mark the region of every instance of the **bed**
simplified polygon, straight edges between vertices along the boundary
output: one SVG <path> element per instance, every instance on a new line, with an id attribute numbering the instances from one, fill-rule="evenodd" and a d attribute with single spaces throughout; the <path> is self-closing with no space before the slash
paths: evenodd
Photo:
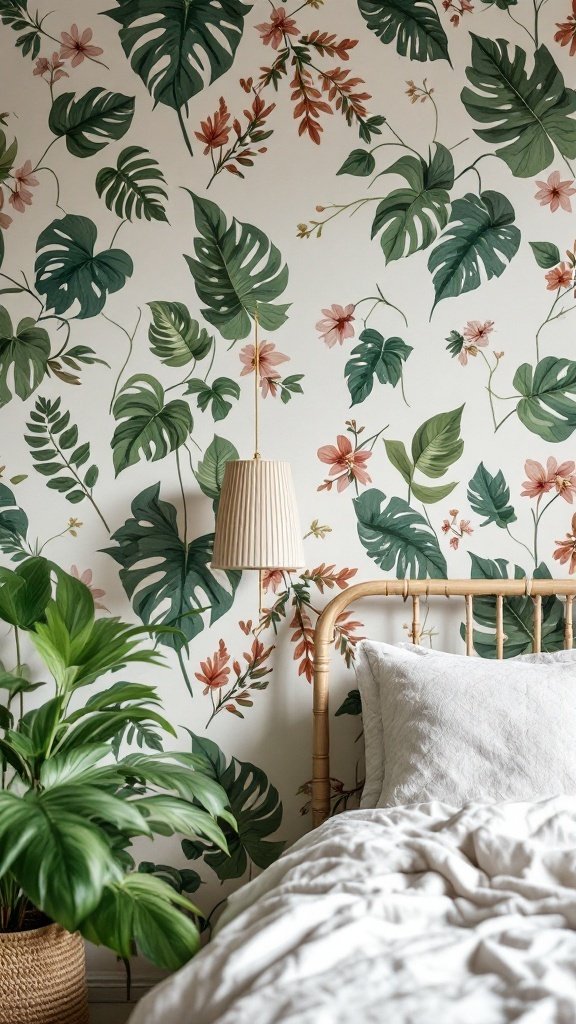
<path id="1" fill-rule="evenodd" d="M 539 580 L 459 581 L 376 581 L 352 586 L 329 603 L 317 625 L 314 691 L 312 831 L 287 850 L 278 861 L 231 897 L 212 942 L 195 960 L 150 993 L 135 1009 L 129 1024 L 351 1024 L 356 1021 L 395 1024 L 502 1024 L 575 1024 L 576 1015 L 576 653 L 573 649 L 572 607 L 576 581 Z M 366 640 L 359 651 L 358 679 L 363 705 L 367 774 L 361 809 L 330 817 L 329 674 L 333 629 L 337 615 L 361 598 L 396 597 L 412 602 L 411 645 L 394 646 Z M 419 646 L 421 599 L 436 595 L 463 600 L 463 635 L 467 658 L 427 651 Z M 532 654 L 505 661 L 506 621 L 532 611 Z M 493 660 L 473 658 L 475 600 L 491 611 Z M 565 650 L 547 654 L 561 636 Z"/>

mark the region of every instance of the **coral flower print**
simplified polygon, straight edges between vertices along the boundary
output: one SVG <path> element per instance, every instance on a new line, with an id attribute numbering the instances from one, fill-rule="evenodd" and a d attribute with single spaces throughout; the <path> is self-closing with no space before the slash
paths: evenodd
<path id="1" fill-rule="evenodd" d="M 563 497 L 568 503 L 572 504 L 574 495 L 576 491 L 576 477 L 574 473 L 576 466 L 574 461 L 569 460 L 559 464 L 554 457 L 549 457 L 546 464 L 546 468 L 539 462 L 532 460 L 527 460 L 525 464 L 525 471 L 529 479 L 524 482 L 521 496 L 527 496 L 533 498 L 540 498 L 543 494 L 555 489 L 557 494 Z"/>
<path id="2" fill-rule="evenodd" d="M 61 38 L 60 57 L 66 60 L 70 58 L 72 67 L 77 67 L 86 58 L 94 58 L 99 56 L 103 53 L 103 49 L 90 43 L 93 36 L 93 32 L 91 28 L 87 28 L 80 34 L 78 27 L 74 22 L 71 27 L 70 32 L 61 32 Z"/>
<path id="3" fill-rule="evenodd" d="M 571 532 L 566 534 L 565 540 L 556 540 L 555 542 L 558 546 L 553 554 L 554 559 L 558 561 L 563 565 L 569 562 L 569 573 L 573 575 L 576 570 L 576 515 L 573 515 L 571 523 Z"/>
<path id="4" fill-rule="evenodd" d="M 486 346 L 489 340 L 489 336 L 492 332 L 494 328 L 494 321 L 487 321 L 483 323 L 479 321 L 468 321 L 463 333 L 465 339 L 470 343 L 480 347 Z"/>
<path id="5" fill-rule="evenodd" d="M 279 587 L 284 585 L 284 575 L 282 571 L 278 569 L 268 569 L 263 572 L 262 577 L 262 587 L 265 592 L 271 589 L 274 593 L 278 592 Z"/>
<path id="6" fill-rule="evenodd" d="M 567 21 L 562 23 L 555 23 L 558 30 L 553 37 L 562 46 L 570 46 L 569 54 L 572 56 L 576 55 L 576 0 L 572 0 L 572 14 L 568 16 Z"/>
<path id="7" fill-rule="evenodd" d="M 195 677 L 205 686 L 203 693 L 206 694 L 213 689 L 219 689 L 227 684 L 230 673 L 230 668 L 228 664 L 230 656 L 223 639 L 221 639 L 219 643 L 218 651 L 215 652 L 213 658 L 209 657 L 200 663 L 200 672 L 195 673 Z"/>
<path id="8" fill-rule="evenodd" d="M 466 535 L 471 535 L 474 531 L 470 524 L 470 520 L 461 519 L 459 523 L 457 521 L 459 513 L 458 509 L 450 509 L 449 514 L 450 518 L 444 519 L 441 527 L 443 534 L 451 534 L 449 545 L 454 550 L 458 550 L 460 542 Z"/>
<path id="9" fill-rule="evenodd" d="M 338 304 L 334 304 L 328 308 L 322 309 L 324 319 L 317 322 L 316 328 L 325 344 L 330 348 L 338 344 L 342 345 L 346 339 L 354 337 L 355 332 L 353 326 L 355 305 L 351 303 L 344 307 Z"/>
<path id="10" fill-rule="evenodd" d="M 573 269 L 569 267 L 566 263 L 561 262 L 559 266 L 548 272 L 545 276 L 547 283 L 547 290 L 554 291 L 571 286 L 573 282 Z"/>
<path id="11" fill-rule="evenodd" d="M 258 345 L 258 357 L 260 382 L 263 398 L 270 394 L 274 397 L 276 393 L 276 382 L 280 380 L 280 375 L 276 372 L 275 367 L 285 362 L 289 361 L 289 357 L 277 350 L 274 343 L 265 342 Z M 249 374 L 255 371 L 255 365 L 256 351 L 254 345 L 250 344 L 244 347 L 240 353 L 240 360 L 244 364 L 240 376 Z"/>
<path id="12" fill-rule="evenodd" d="M 283 41 L 284 35 L 298 35 L 299 31 L 293 18 L 287 16 L 284 7 L 279 7 L 272 11 L 271 21 L 259 24 L 255 26 L 260 33 L 262 42 L 266 45 L 271 45 L 273 49 L 277 49 Z"/>
<path id="13" fill-rule="evenodd" d="M 546 181 L 536 180 L 539 189 L 534 197 L 539 200 L 541 206 L 549 205 L 551 212 L 556 212 L 560 207 L 566 212 L 572 212 L 571 197 L 576 193 L 576 189 L 572 188 L 574 181 L 570 179 L 561 181 L 559 171 L 553 171 Z"/>
<path id="14" fill-rule="evenodd" d="M 228 123 L 230 116 L 225 100 L 221 97 L 219 103 L 219 109 L 215 113 L 213 118 L 209 115 L 205 121 L 201 121 L 201 132 L 196 131 L 194 134 L 199 141 L 205 144 L 204 155 L 208 154 L 210 150 L 220 148 L 228 143 L 231 129 L 231 127 Z"/>
<path id="15" fill-rule="evenodd" d="M 489 336 L 494 328 L 494 321 L 468 321 L 462 333 L 452 330 L 447 340 L 447 348 L 453 358 L 457 356 L 461 365 L 466 366 L 468 362 L 468 357 L 477 357 L 478 349 L 487 346 L 489 342 Z"/>
<path id="16" fill-rule="evenodd" d="M 64 62 L 62 61 L 58 52 L 54 51 L 52 55 L 51 59 L 41 57 L 37 59 L 33 73 L 34 75 L 43 77 L 46 74 L 50 73 L 50 80 L 48 84 L 53 84 L 62 78 L 69 77 L 68 72 L 64 70 Z"/>
<path id="17" fill-rule="evenodd" d="M 331 445 L 326 445 L 319 448 L 317 454 L 319 459 L 322 463 L 332 466 L 328 474 L 337 479 L 333 481 L 327 481 L 317 489 L 331 489 L 332 483 L 337 483 L 338 493 L 347 488 L 354 481 L 364 484 L 371 483 L 371 478 L 366 469 L 366 462 L 371 458 L 372 452 L 353 448 L 351 441 L 346 435 L 339 434 L 337 438 L 337 446 Z"/>

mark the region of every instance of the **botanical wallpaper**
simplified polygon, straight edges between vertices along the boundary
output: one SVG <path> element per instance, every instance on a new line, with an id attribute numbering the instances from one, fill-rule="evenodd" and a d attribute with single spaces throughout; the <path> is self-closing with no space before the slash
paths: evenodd
<path id="1" fill-rule="evenodd" d="M 41 551 L 90 585 L 102 614 L 179 627 L 180 632 L 161 636 L 167 667 L 158 680 L 169 716 L 193 748 L 205 750 L 239 820 L 239 834 L 230 834 L 231 858 L 201 843 L 166 844 L 145 867 L 159 870 L 209 912 L 228 890 L 270 863 L 307 822 L 313 628 L 325 600 L 361 577 L 545 576 L 576 572 L 576 451 L 576 361 L 573 357 L 576 165 L 576 0 L 298 0 L 286 7 L 269 0 L 108 0 L 108 10 L 95 2 L 0 0 L 2 83 L 0 106 L 0 548 L 6 565 Z M 299 573 L 266 572 L 261 614 L 255 574 L 211 570 L 214 518 L 226 461 L 252 455 L 256 316 L 260 324 L 259 381 L 264 456 L 293 463 L 308 567 Z M 355 642 L 373 623 L 363 606 L 340 616 L 336 634 L 338 733 L 349 751 L 332 783 L 334 809 L 353 802 L 362 779 L 357 747 L 359 701 L 350 669 Z M 507 655 L 530 650 L 532 626 L 527 598 L 506 603 Z M 493 601 L 476 601 L 476 652 L 495 657 Z M 552 598 L 544 603 L 543 643 L 550 650 L 562 645 L 562 606 Z M 135 726 L 121 741 L 155 749 L 160 737 Z M 429 611 L 423 630 L 428 642 L 437 642 L 436 612 Z"/>

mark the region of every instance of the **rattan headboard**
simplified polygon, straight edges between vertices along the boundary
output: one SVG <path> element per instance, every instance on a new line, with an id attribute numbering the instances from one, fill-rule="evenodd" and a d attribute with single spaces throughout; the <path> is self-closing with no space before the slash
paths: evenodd
<path id="1" fill-rule="evenodd" d="M 541 649 L 542 617 L 542 598 L 552 596 L 565 597 L 565 616 L 564 647 L 571 650 L 573 644 L 573 628 L 572 605 L 576 590 L 576 580 L 529 579 L 523 580 L 407 580 L 401 581 L 377 580 L 353 585 L 330 601 L 319 618 L 315 632 L 315 668 L 313 688 L 313 749 L 312 816 L 314 826 L 319 825 L 330 813 L 329 716 L 329 677 L 330 657 L 336 619 L 347 607 L 361 598 L 399 596 L 405 600 L 412 598 L 412 619 L 411 640 L 418 644 L 420 636 L 420 598 L 430 596 L 463 597 L 465 602 L 465 632 L 466 654 L 473 655 L 473 598 L 481 596 L 496 597 L 496 657 L 503 658 L 505 637 L 503 622 L 504 597 L 531 597 L 534 603 L 533 650 L 538 653 Z"/>

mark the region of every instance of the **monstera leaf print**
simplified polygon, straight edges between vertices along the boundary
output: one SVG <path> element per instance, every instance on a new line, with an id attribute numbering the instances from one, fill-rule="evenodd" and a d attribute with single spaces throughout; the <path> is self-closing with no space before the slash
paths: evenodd
<path id="1" fill-rule="evenodd" d="M 273 841 L 268 838 L 276 832 L 282 822 L 283 810 L 277 789 L 271 784 L 263 770 L 248 762 L 243 762 L 233 757 L 227 765 L 224 755 L 215 742 L 191 732 L 193 754 L 201 759 L 204 771 L 223 787 L 228 797 L 229 804 L 237 823 L 237 831 L 232 829 L 226 822 L 221 822 L 228 844 L 229 855 L 223 853 L 213 844 L 184 840 L 182 845 L 185 855 L 192 859 L 203 858 L 207 866 L 213 870 L 221 881 L 241 877 L 246 871 L 250 862 L 263 870 L 278 859 L 285 846 L 284 841 Z"/>
<path id="2" fill-rule="evenodd" d="M 428 266 L 434 277 L 435 299 L 432 311 L 442 299 L 458 296 L 479 287 L 482 282 L 482 270 L 487 280 L 501 275 L 518 250 L 521 238 L 520 230 L 514 224 L 515 212 L 507 197 L 490 189 L 479 196 L 471 194 L 454 201 L 448 229 L 429 257 Z"/>
<path id="3" fill-rule="evenodd" d="M 533 629 L 534 605 L 531 597 L 504 598 L 503 607 L 503 621 L 505 638 L 504 657 L 508 658 L 532 652 L 534 636 Z M 485 658 L 496 658 L 496 597 L 476 597 L 473 602 L 473 616 L 480 629 L 473 631 L 473 645 L 477 654 Z M 483 558 L 471 553 L 471 578 L 493 580 L 513 578 L 524 579 L 531 575 L 537 579 L 550 579 L 551 575 L 545 564 L 540 564 L 529 575 L 516 564 L 513 568 L 513 576 L 510 577 L 506 560 L 500 558 L 493 560 Z M 563 649 L 564 644 L 563 605 L 557 597 L 551 596 L 542 599 L 542 651 L 552 652 Z M 465 627 L 463 623 L 460 628 L 461 636 L 465 637 Z"/>
<path id="4" fill-rule="evenodd" d="M 522 364 L 516 372 L 513 382 L 515 388 L 523 396 L 517 405 L 517 412 L 521 421 L 528 429 L 548 442 L 560 442 L 569 438 L 576 428 L 576 401 L 572 396 L 576 396 L 576 362 L 569 360 L 550 356 L 543 359 L 533 368 L 527 363 Z"/>
<path id="5" fill-rule="evenodd" d="M 18 505 L 13 492 L 4 484 L 0 480 L 0 551 L 10 556 L 15 562 L 24 560 L 30 556 L 30 552 L 25 547 L 29 523 L 27 515 Z"/>
<path id="6" fill-rule="evenodd" d="M 483 527 L 493 523 L 501 528 L 506 529 L 517 519 L 514 509 L 509 503 L 510 497 L 510 491 L 501 469 L 493 476 L 481 462 L 469 483 L 467 497 L 471 508 L 474 513 L 486 519 L 479 525 Z"/>
<path id="7" fill-rule="evenodd" d="M 178 398 L 165 404 L 163 388 L 156 379 L 148 375 L 137 375 L 130 378 L 119 393 L 113 405 L 113 413 L 116 420 L 120 420 L 112 439 L 114 466 L 117 475 L 124 469 L 137 463 L 143 457 L 148 461 L 158 461 L 179 448 L 189 437 L 194 424 L 188 403 Z"/>
<path id="8" fill-rule="evenodd" d="M 68 150 L 72 155 L 83 158 L 96 154 L 112 140 L 117 140 L 124 136 L 130 127 L 134 112 L 134 99 L 121 94 L 108 92 L 102 88 L 96 87 L 87 92 L 84 96 L 76 100 L 74 93 L 64 93 L 55 100 L 50 111 L 49 122 L 50 129 L 56 136 L 65 137 Z"/>
<path id="9" fill-rule="evenodd" d="M 210 608 L 209 620 L 211 625 L 231 608 L 241 575 L 240 571 L 229 571 L 216 576 L 209 567 L 212 556 L 214 534 L 208 534 L 187 542 L 179 536 L 176 508 L 159 497 L 160 484 L 155 484 L 147 488 L 134 498 L 131 507 L 132 517 L 111 536 L 116 545 L 104 550 L 121 566 L 119 575 L 126 594 L 131 599 L 135 613 L 144 622 L 176 627 L 181 633 L 159 635 L 159 642 L 179 651 L 205 627 L 199 609 Z"/>
<path id="10" fill-rule="evenodd" d="M 454 185 L 454 166 L 451 152 L 437 143 L 435 153 L 429 164 L 421 158 L 410 155 L 404 156 L 389 167 L 385 173 L 399 175 L 406 180 L 408 187 L 394 190 L 378 204 L 372 228 L 372 238 L 382 231 L 380 243 L 387 262 L 401 259 L 429 246 L 448 222 L 450 198 L 448 191 Z"/>
<path id="11" fill-rule="evenodd" d="M 118 217 L 129 220 L 134 216 L 139 219 L 168 221 L 162 200 L 167 198 L 167 194 L 159 183 L 166 184 L 156 160 L 152 158 L 146 149 L 136 146 L 131 146 L 124 149 L 118 156 L 116 168 L 107 167 L 100 170 L 96 178 L 96 190 L 99 196 L 104 198 L 107 207 L 115 212 Z"/>
<path id="12" fill-rule="evenodd" d="M 449 60 L 447 37 L 442 26 L 435 6 L 432 0 L 358 0 L 359 9 L 369 28 L 385 44 L 395 41 L 398 54 L 414 60 L 423 61 L 441 59 Z"/>
<path id="13" fill-rule="evenodd" d="M 31 318 L 21 319 L 15 331 L 8 311 L 0 305 L 0 407 L 6 405 L 12 398 L 9 382 L 10 372 L 13 377 L 13 391 L 20 398 L 25 400 L 36 390 L 45 376 L 51 347 L 48 333 Z"/>
<path id="14" fill-rule="evenodd" d="M 276 330 L 286 322 L 289 304 L 275 304 L 271 302 L 284 292 L 288 282 L 288 266 L 283 266 L 280 252 L 260 229 L 250 224 L 233 219 L 229 226 L 223 211 L 214 203 L 190 193 L 193 199 L 196 225 L 199 235 L 194 241 L 195 258 L 185 256 L 194 279 L 196 290 L 201 301 L 208 305 L 201 311 L 206 320 L 218 329 L 224 339 L 233 341 L 247 337 L 251 330 L 251 320 L 257 312 L 259 322 L 266 331 Z"/>
<path id="15" fill-rule="evenodd" d="M 541 45 L 535 52 L 533 72 L 528 76 L 526 69 L 527 54 L 520 47 L 514 46 L 510 55 L 510 45 L 504 40 L 485 39 L 472 34 L 472 65 L 465 72 L 473 88 L 465 87 L 460 96 L 471 118 L 492 127 L 474 130 L 481 139 L 492 144 L 507 143 L 495 152 L 506 162 L 515 176 L 530 177 L 547 167 L 553 161 L 555 146 L 565 158 L 576 158 L 576 124 L 570 116 L 576 109 L 576 92 L 565 87 L 563 77 L 546 47 Z"/>
<path id="16" fill-rule="evenodd" d="M 191 315 L 187 307 L 181 302 L 155 301 L 149 303 L 153 321 L 149 329 L 148 335 L 152 351 L 166 366 L 181 367 L 194 360 L 203 359 L 212 349 L 215 340 Z"/>
<path id="17" fill-rule="evenodd" d="M 383 384 L 389 383 L 395 388 L 401 378 L 403 364 L 414 349 L 397 336 L 386 339 L 376 330 L 367 327 L 360 335 L 358 345 L 352 350 L 351 357 L 344 367 L 353 406 L 364 401 L 371 394 L 375 377 Z"/>
<path id="18" fill-rule="evenodd" d="M 97 228 L 90 219 L 83 216 L 68 214 L 54 221 L 39 235 L 36 250 L 38 254 L 35 265 L 37 291 L 47 297 L 47 306 L 59 314 L 66 313 L 77 301 L 79 305 L 78 318 L 88 318 L 97 315 L 104 307 L 108 294 L 120 290 L 133 272 L 133 264 L 129 255 L 121 249 L 110 249 L 97 254 L 93 253 L 97 237 Z"/>
<path id="19" fill-rule="evenodd" d="M 245 17 L 253 5 L 234 0 L 158 0 L 116 0 L 117 6 L 103 12 L 120 26 L 120 41 L 133 69 L 140 77 L 156 103 L 164 104 L 176 110 L 184 106 L 209 83 L 217 79 L 230 68 L 243 33 Z"/>
<path id="20" fill-rule="evenodd" d="M 387 505 L 383 508 L 386 497 L 381 491 L 373 488 L 362 493 L 353 503 L 358 522 L 358 535 L 367 554 L 385 572 L 395 570 L 398 579 L 409 577 L 420 579 L 429 578 L 447 578 L 447 565 L 436 536 L 426 519 L 401 498 L 391 497 Z"/>

